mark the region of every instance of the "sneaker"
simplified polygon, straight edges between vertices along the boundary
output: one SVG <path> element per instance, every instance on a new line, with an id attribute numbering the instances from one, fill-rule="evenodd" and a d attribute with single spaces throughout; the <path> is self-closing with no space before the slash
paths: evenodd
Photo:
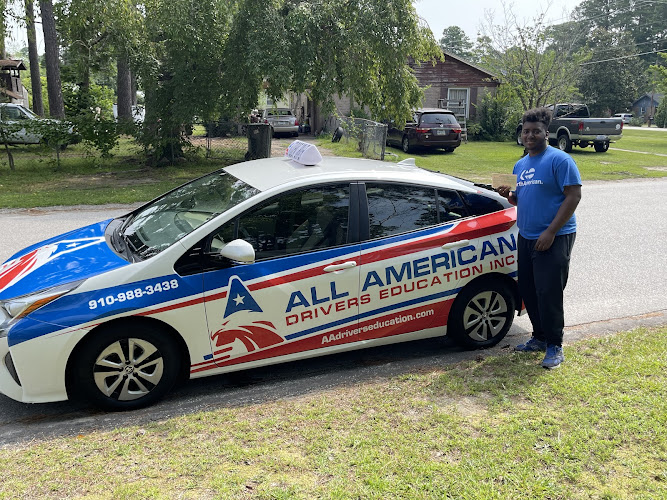
<path id="1" fill-rule="evenodd" d="M 523 352 L 530 352 L 545 351 L 547 347 L 546 342 L 538 339 L 532 336 L 526 343 L 518 345 L 514 348 L 514 351 Z"/>
<path id="2" fill-rule="evenodd" d="M 564 360 L 564 356 L 563 352 L 562 347 L 550 344 L 546 348 L 546 354 L 542 363 L 542 367 L 547 369 L 551 369 L 558 368 Z"/>

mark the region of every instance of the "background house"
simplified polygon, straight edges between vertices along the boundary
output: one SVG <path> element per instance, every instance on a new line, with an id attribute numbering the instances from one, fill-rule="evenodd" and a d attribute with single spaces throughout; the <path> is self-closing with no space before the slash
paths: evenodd
<path id="1" fill-rule="evenodd" d="M 632 107 L 632 112 L 636 118 L 637 117 L 647 120 L 655 116 L 658 107 L 665 95 L 661 93 L 647 93 L 640 97 L 640 98 L 633 102 Z"/>
<path id="2" fill-rule="evenodd" d="M 494 93 L 500 84 L 499 78 L 488 71 L 449 52 L 444 50 L 445 61 L 418 63 L 414 61 L 409 62 L 420 85 L 424 90 L 424 99 L 421 107 L 444 108 L 449 109 L 456 113 L 460 121 L 475 119 L 477 114 L 477 107 L 486 93 Z M 351 109 L 360 107 L 348 96 L 335 96 L 334 99 L 338 113 L 343 116 L 349 116 Z M 316 112 L 316 131 L 325 128 L 327 118 Z"/>
<path id="3" fill-rule="evenodd" d="M 0 59 L 0 102 L 8 102 L 20 104 L 28 107 L 28 93 L 21 82 L 20 71 L 27 69 L 21 60 L 5 59 Z"/>

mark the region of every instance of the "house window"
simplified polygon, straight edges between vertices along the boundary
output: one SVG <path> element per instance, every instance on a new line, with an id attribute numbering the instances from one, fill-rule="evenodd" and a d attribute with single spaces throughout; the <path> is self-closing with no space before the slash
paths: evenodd
<path id="1" fill-rule="evenodd" d="M 469 116 L 469 102 L 470 88 L 448 88 L 448 104 L 447 108 L 454 112 L 458 116 L 462 115 L 468 118 Z"/>

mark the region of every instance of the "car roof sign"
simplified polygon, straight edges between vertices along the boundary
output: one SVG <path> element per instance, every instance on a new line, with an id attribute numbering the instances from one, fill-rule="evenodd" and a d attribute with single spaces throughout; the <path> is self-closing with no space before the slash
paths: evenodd
<path id="1" fill-rule="evenodd" d="M 322 157 L 321 154 L 315 145 L 299 140 L 295 140 L 290 145 L 286 151 L 285 156 L 301 164 L 309 166 L 315 165 L 322 161 Z"/>

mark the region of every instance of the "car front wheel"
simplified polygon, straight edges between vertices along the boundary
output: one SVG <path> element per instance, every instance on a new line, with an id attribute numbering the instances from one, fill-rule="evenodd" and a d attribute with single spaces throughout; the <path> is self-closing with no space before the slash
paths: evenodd
<path id="1" fill-rule="evenodd" d="M 488 281 L 484 281 L 470 284 L 460 292 L 455 301 L 449 314 L 448 329 L 448 335 L 461 346 L 473 349 L 494 346 L 504 338 L 512 324 L 515 312 L 515 303 L 513 294 L 505 284 Z"/>
<path id="2" fill-rule="evenodd" d="M 77 396 L 103 409 L 112 411 L 136 409 L 150 405 L 164 396 L 173 386 L 179 375 L 180 357 L 176 344 L 166 332 L 147 324 L 126 324 L 119 328 L 110 328 L 94 333 L 77 353 L 78 359 L 73 360 L 73 381 Z"/>
<path id="3" fill-rule="evenodd" d="M 404 136 L 402 140 L 402 148 L 403 152 L 408 153 L 409 153 L 411 149 L 410 146 L 409 141 L 407 136 Z"/>

